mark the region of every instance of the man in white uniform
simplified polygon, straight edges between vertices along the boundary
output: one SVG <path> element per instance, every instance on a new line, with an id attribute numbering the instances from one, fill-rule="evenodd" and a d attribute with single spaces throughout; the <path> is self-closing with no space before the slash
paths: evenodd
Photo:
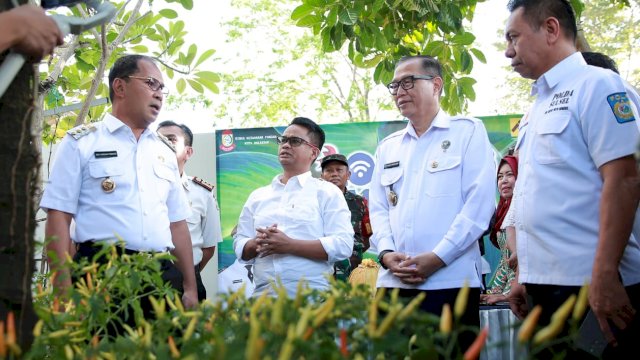
<path id="1" fill-rule="evenodd" d="M 188 198 L 191 209 L 191 215 L 187 219 L 192 243 L 193 255 L 199 302 L 207 298 L 205 286 L 202 281 L 201 272 L 214 254 L 217 243 L 222 242 L 219 208 L 213 193 L 214 186 L 197 177 L 187 176 L 184 170 L 186 162 L 194 154 L 193 143 L 193 133 L 185 124 L 178 124 L 172 121 L 164 121 L 158 125 L 158 132 L 166 137 L 175 147 L 182 186 Z"/>
<path id="2" fill-rule="evenodd" d="M 482 122 L 474 117 L 450 116 L 440 108 L 439 102 L 443 84 L 440 65 L 436 59 L 428 56 L 403 57 L 396 66 L 393 80 L 388 87 L 399 110 L 409 121 L 405 129 L 392 134 L 378 144 L 376 164 L 370 187 L 370 216 L 373 229 L 372 246 L 379 254 L 378 258 L 383 268 L 378 274 L 377 288 L 400 288 L 400 296 L 411 298 L 422 292 L 427 292 L 421 309 L 439 315 L 444 304 L 453 305 L 460 288 L 467 282 L 471 287 L 467 308 L 462 320 L 465 324 L 479 326 L 479 301 L 482 265 L 478 240 L 487 228 L 495 208 L 495 164 L 493 150 Z M 460 343 L 460 349 L 465 350 L 473 340 L 474 332 L 466 332 Z"/>
<path id="3" fill-rule="evenodd" d="M 518 142 L 519 158 L 519 178 L 516 188 L 515 201 L 519 282 L 524 283 L 533 305 L 541 304 L 543 311 L 540 321 L 545 326 L 551 315 L 571 294 L 576 294 L 584 283 L 590 283 L 589 302 L 600 328 L 611 345 L 604 353 L 604 357 L 616 357 L 615 351 L 631 348 L 640 336 L 637 311 L 640 306 L 640 249 L 637 239 L 630 235 L 638 202 L 633 183 L 637 173 L 633 156 L 638 139 L 634 113 L 623 83 L 619 76 L 608 70 L 588 66 L 575 45 L 577 30 L 575 16 L 567 0 L 518 0 L 509 2 L 510 16 L 506 26 L 507 56 L 511 61 L 513 69 L 525 78 L 535 80 L 531 93 L 537 96 L 525 123 L 521 125 Z"/>
<path id="4" fill-rule="evenodd" d="M 70 245 L 70 225 L 73 218 L 76 224 L 75 237 L 78 251 L 74 258 L 93 257 L 102 242 L 114 242 L 120 237 L 125 243 L 124 253 L 170 251 L 178 258 L 176 265 L 182 275 L 182 279 L 173 277 L 175 267 L 171 263 L 163 265 L 163 273 L 176 289 L 183 290 L 182 300 L 187 308 L 197 305 L 197 295 L 190 240 L 186 219 L 190 214 L 187 200 L 181 188 L 175 153 L 172 148 L 147 127 L 158 117 L 163 101 L 162 75 L 151 58 L 139 55 L 127 55 L 117 60 L 109 74 L 110 97 L 113 104 L 112 113 L 106 115 L 103 121 L 71 129 L 59 146 L 53 168 L 40 205 L 47 213 L 45 235 L 53 239 L 47 247 L 57 255 L 50 260 L 52 269 L 58 272 L 53 284 L 57 290 L 64 290 L 72 284 L 68 272 L 63 267 Z"/>
<path id="5" fill-rule="evenodd" d="M 299 280 L 305 280 L 312 289 L 328 289 L 327 276 L 332 276 L 334 263 L 348 258 L 352 254 L 354 233 L 350 220 L 350 211 L 341 190 L 331 183 L 311 176 L 310 167 L 320 153 L 325 140 L 324 131 L 314 122 L 307 118 L 296 117 L 278 139 L 278 158 L 284 172 L 275 177 L 271 184 L 253 191 L 243 207 L 234 239 L 234 249 L 237 257 L 246 262 L 252 262 L 255 286 L 254 297 L 265 293 L 274 294 L 270 282 L 281 281 L 290 297 L 295 296 Z"/>

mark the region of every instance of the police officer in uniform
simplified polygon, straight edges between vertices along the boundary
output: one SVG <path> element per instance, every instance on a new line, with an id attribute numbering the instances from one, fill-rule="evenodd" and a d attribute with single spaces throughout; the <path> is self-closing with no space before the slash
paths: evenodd
<path id="1" fill-rule="evenodd" d="M 611 71 L 587 65 L 583 57 L 576 49 L 577 28 L 575 14 L 568 0 L 512 0 L 508 6 L 510 13 L 505 32 L 507 46 L 505 54 L 510 60 L 512 68 L 524 78 L 533 80 L 532 93 L 537 96 L 525 122 L 521 123 L 516 147 L 519 153 L 519 176 L 514 196 L 519 282 L 524 284 L 532 304 L 543 307 L 539 322 L 543 326 L 549 323 L 552 314 L 571 294 L 577 294 L 584 283 L 589 282 L 589 302 L 595 322 L 609 345 L 600 356 L 607 358 L 622 358 L 636 350 L 640 329 L 640 242 L 631 232 L 638 201 L 635 185 L 637 173 L 633 155 L 638 141 L 637 117 L 622 79 Z M 523 304 L 524 293 L 518 292 L 519 298 L 517 304 Z"/>
<path id="2" fill-rule="evenodd" d="M 175 147 L 182 186 L 188 198 L 191 209 L 191 215 L 187 219 L 192 242 L 193 256 L 199 301 L 206 299 L 206 290 L 202 281 L 201 272 L 214 254 L 217 243 L 222 241 L 219 210 L 218 205 L 213 193 L 214 187 L 213 185 L 197 177 L 187 176 L 184 170 L 185 162 L 194 155 L 193 142 L 193 133 L 185 124 L 178 124 L 172 121 L 163 121 L 158 126 L 158 132 L 166 137 Z"/>
<path id="3" fill-rule="evenodd" d="M 369 218 L 369 214 L 367 200 L 363 197 L 347 190 L 347 183 L 351 175 L 346 157 L 341 154 L 332 154 L 324 157 L 321 162 L 322 174 L 322 178 L 327 181 L 331 182 L 340 188 L 344 195 L 351 213 L 351 221 L 354 231 L 354 245 L 352 254 L 350 258 L 334 263 L 334 276 L 338 279 L 343 280 L 347 280 L 352 270 L 358 267 L 362 260 L 363 254 L 369 247 L 369 239 L 372 233 Z"/>
<path id="4" fill-rule="evenodd" d="M 102 121 L 71 129 L 59 146 L 53 168 L 40 205 L 47 213 L 45 235 L 53 240 L 46 246 L 56 255 L 50 262 L 53 271 L 57 270 L 53 286 L 58 290 L 69 288 L 71 281 L 68 271 L 60 267 L 65 264 L 70 242 L 69 230 L 72 218 L 76 224 L 75 237 L 78 251 L 76 257 L 91 257 L 97 244 L 124 239 L 126 253 L 171 251 L 177 259 L 175 266 L 171 263 L 163 268 L 163 275 L 178 273 L 178 278 L 167 279 L 179 290 L 183 290 L 182 299 L 186 307 L 197 305 L 197 294 L 189 231 L 186 220 L 190 213 L 188 202 L 180 184 L 176 155 L 170 144 L 148 128 L 155 120 L 162 106 L 164 85 L 161 72 L 150 57 L 139 55 L 126 55 L 116 61 L 109 75 L 110 97 L 113 105 L 111 114 L 106 114 Z"/>

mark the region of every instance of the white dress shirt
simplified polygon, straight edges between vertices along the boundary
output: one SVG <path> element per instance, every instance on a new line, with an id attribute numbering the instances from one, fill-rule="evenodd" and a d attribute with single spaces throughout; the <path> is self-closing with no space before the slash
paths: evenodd
<path id="1" fill-rule="evenodd" d="M 208 190 L 204 187 L 193 182 L 193 177 L 188 177 L 184 171 L 181 179 L 182 185 L 188 199 L 191 210 L 191 214 L 187 219 L 190 234 L 192 243 L 194 265 L 198 265 L 202 261 L 203 255 L 202 248 L 209 248 L 217 245 L 222 240 L 219 209 L 212 191 Z"/>
<path id="2" fill-rule="evenodd" d="M 351 215 L 343 194 L 334 184 L 312 177 L 310 171 L 306 173 L 290 178 L 285 185 L 281 181 L 282 175 L 275 176 L 271 184 L 253 191 L 246 202 L 241 213 L 234 241 L 234 248 L 237 258 L 241 259 L 246 242 L 256 237 L 256 228 L 265 228 L 277 223 L 277 228 L 291 238 L 301 240 L 319 240 L 328 256 L 327 261 L 309 259 L 288 254 L 277 254 L 264 257 L 257 257 L 252 260 L 255 285 L 254 297 L 266 292 L 273 293 L 270 283 L 279 277 L 290 296 L 295 296 L 298 281 L 304 279 L 313 289 L 328 289 L 327 277 L 333 274 L 333 263 L 347 258 L 352 254 L 354 232 L 350 220 Z"/>
<path id="3" fill-rule="evenodd" d="M 53 209 L 72 214 L 76 222 L 75 241 L 80 243 L 88 241 L 113 241 L 117 238 L 123 239 L 128 249 L 142 251 L 166 251 L 174 248 L 170 230 L 170 223 L 186 219 L 190 213 L 187 201 L 181 186 L 175 153 L 152 132 L 147 128 L 137 140 L 129 127 L 108 113 L 103 121 L 89 125 L 92 130 L 77 139 L 69 135 L 64 138 L 58 148 L 54 165 L 43 195 L 40 205 L 44 210 Z M 108 178 L 115 183 L 115 189 L 109 193 L 103 190 L 103 181 Z"/>
<path id="4" fill-rule="evenodd" d="M 519 175 L 515 192 L 517 249 L 521 283 L 579 286 L 590 280 L 598 241 L 600 204 L 603 183 L 599 168 L 610 161 L 634 154 L 638 142 L 637 119 L 625 98 L 625 86 L 619 76 L 608 70 L 587 66 L 580 53 L 575 53 L 562 61 L 544 74 L 534 83 L 532 92 L 537 98 L 526 122 L 521 126 L 518 143 L 519 151 Z M 619 269 L 624 286 L 640 282 L 640 248 L 636 238 L 631 236 L 622 257 Z"/>
<path id="5" fill-rule="evenodd" d="M 482 122 L 473 118 L 451 117 L 441 109 L 427 131 L 418 138 L 410 122 L 405 129 L 386 137 L 379 145 L 376 154 L 376 164 L 370 187 L 370 214 L 373 231 L 371 243 L 375 251 L 392 250 L 412 256 L 427 252 L 434 252 L 446 265 L 428 278 L 424 283 L 417 285 L 404 284 L 388 270 L 380 269 L 377 286 L 395 288 L 415 288 L 424 290 L 445 289 L 462 287 L 466 279 L 472 287 L 481 287 L 481 260 L 478 241 L 486 229 L 495 209 L 495 181 L 496 167 L 493 150 Z M 397 204 L 393 205 L 389 198 L 392 190 L 397 196 Z"/>

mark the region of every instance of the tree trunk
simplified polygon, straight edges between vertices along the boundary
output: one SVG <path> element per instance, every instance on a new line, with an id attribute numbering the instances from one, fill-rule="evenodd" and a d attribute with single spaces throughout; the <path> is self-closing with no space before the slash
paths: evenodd
<path id="1" fill-rule="evenodd" d="M 35 207 L 33 196 L 40 163 L 40 155 L 33 146 L 42 139 L 33 137 L 31 132 L 34 109 L 34 66 L 26 63 L 0 100 L 0 173 L 3 179 L 0 188 L 0 320 L 5 320 L 9 311 L 14 311 L 18 341 L 23 351 L 27 349 L 32 341 L 32 331 L 36 318 L 33 309 L 31 287 L 34 265 L 34 254 Z M 0 12 L 11 8 L 11 0 L 0 0 Z M 4 60 L 5 54 L 0 54 L 0 62 Z"/>

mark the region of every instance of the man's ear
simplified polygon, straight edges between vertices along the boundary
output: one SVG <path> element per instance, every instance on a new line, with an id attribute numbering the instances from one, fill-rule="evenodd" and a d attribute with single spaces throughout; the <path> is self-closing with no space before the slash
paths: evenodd
<path id="1" fill-rule="evenodd" d="M 561 34 L 561 27 L 557 18 L 554 17 L 550 17 L 545 20 L 541 26 L 545 32 L 547 37 L 547 42 L 550 44 L 554 43 L 560 38 Z"/>
<path id="2" fill-rule="evenodd" d="M 185 161 L 190 159 L 193 156 L 194 152 L 193 148 L 190 146 L 186 146 L 185 151 Z"/>
<path id="3" fill-rule="evenodd" d="M 443 95 L 442 94 L 443 88 L 443 79 L 440 77 L 435 77 L 433 80 L 433 84 L 435 85 L 434 92 L 436 94 L 439 96 Z"/>
<path id="4" fill-rule="evenodd" d="M 112 87 L 114 95 L 114 98 L 119 97 L 124 97 L 126 80 L 125 80 L 121 78 L 115 78 L 113 82 Z"/>

